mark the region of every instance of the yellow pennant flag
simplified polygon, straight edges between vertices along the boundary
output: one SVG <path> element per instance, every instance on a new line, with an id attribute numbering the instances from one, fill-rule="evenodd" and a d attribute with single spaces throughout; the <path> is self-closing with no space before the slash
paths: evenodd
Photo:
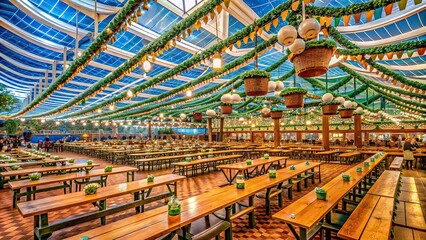
<path id="1" fill-rule="evenodd" d="M 288 10 L 286 10 L 282 12 L 281 15 L 282 20 L 285 21 L 288 13 Z"/>
<path id="2" fill-rule="evenodd" d="M 237 47 L 240 48 L 241 46 L 241 41 L 239 39 L 236 43 Z"/>
<path id="3" fill-rule="evenodd" d="M 248 42 L 248 38 L 250 37 L 246 36 L 243 38 L 243 41 L 246 45 Z"/>
<path id="4" fill-rule="evenodd" d="M 275 28 L 276 28 L 279 22 L 278 18 L 275 18 L 272 22 L 272 23 L 274 27 Z"/>
<path id="5" fill-rule="evenodd" d="M 268 31 L 269 31 L 271 26 L 271 22 L 267 23 L 265 26 L 265 30 Z"/>
<path id="6" fill-rule="evenodd" d="M 296 11 L 298 9 L 299 5 L 299 1 L 294 1 L 296 2 L 293 2 L 291 6 L 293 11 Z"/>

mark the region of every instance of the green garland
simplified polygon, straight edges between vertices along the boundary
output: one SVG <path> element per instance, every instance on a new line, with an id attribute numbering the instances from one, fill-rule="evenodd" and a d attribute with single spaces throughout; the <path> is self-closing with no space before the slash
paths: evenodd
<path id="1" fill-rule="evenodd" d="M 351 15 L 359 13 L 366 12 L 380 8 L 399 1 L 400 0 L 374 0 L 364 3 L 352 4 L 346 7 L 338 8 L 323 7 L 311 6 L 306 6 L 306 12 L 310 15 L 319 16 L 334 17 L 336 18 L 344 16 Z"/>
<path id="2" fill-rule="evenodd" d="M 320 101 L 319 106 L 336 105 L 340 105 L 340 102 L 335 100 L 333 100 L 329 102 L 321 102 Z"/>
<path id="3" fill-rule="evenodd" d="M 232 36 L 217 43 L 208 49 L 199 54 L 195 55 L 189 59 L 175 67 L 132 89 L 134 93 L 143 91 L 149 87 L 153 86 L 169 79 L 177 74 L 186 70 L 195 64 L 219 52 L 247 36 L 255 30 L 254 24 L 251 24 L 236 33 Z M 291 1 L 288 1 L 279 5 L 270 11 L 261 18 L 255 21 L 255 26 L 263 26 L 272 21 L 273 19 L 278 18 L 283 11 L 289 9 L 291 5 Z M 127 97 L 126 93 L 122 93 L 102 103 L 74 114 L 79 114 L 79 115 L 93 111 L 101 107 L 107 106 L 124 99 Z M 153 42 L 151 42 L 148 46 L 158 40 L 171 35 L 169 32 L 189 20 L 193 20 L 195 21 L 182 29 L 186 29 L 198 20 L 192 15 L 199 15 L 197 14 L 199 10 L 210 6 L 209 4 L 205 4 L 208 5 L 198 9 L 187 18 L 181 21 L 181 23 L 176 25 L 171 29 Z M 113 73 L 109 75 L 97 84 L 96 90 L 105 85 L 111 82 L 115 79 L 114 75 L 121 67 Z M 59 109 L 64 109 L 71 106 L 75 105 L 83 99 L 83 95 L 90 96 L 86 92 L 81 94 L 81 97 L 76 97 L 79 99 L 74 99 L 63 106 Z M 133 59 L 139 56 L 138 61 L 145 55 L 140 52 L 127 62 L 124 65 L 132 63 L 129 67 L 133 66 Z M 60 110 L 58 109 L 60 108 L 48 112 L 43 115 L 46 115 L 52 114 Z M 124 72 L 127 68 L 123 68 L 120 74 Z M 89 91 L 94 92 L 94 89 Z M 133 106 L 129 106 L 131 109 Z M 210 1 L 216 2 L 212 0 Z M 216 0 L 221 1 L 223 0 Z"/>
<path id="4" fill-rule="evenodd" d="M 102 50 L 103 47 L 108 41 L 116 30 L 118 30 L 127 19 L 129 15 L 135 11 L 139 6 L 142 1 L 138 0 L 129 0 L 128 2 L 114 18 L 108 25 L 109 26 L 97 36 L 97 37 L 90 45 L 82 54 L 81 56 L 76 58 L 63 73 L 43 91 L 41 95 L 32 101 L 23 109 L 10 117 L 15 117 L 24 114 L 37 105 L 40 104 L 53 94 L 53 92 L 60 89 L 67 81 L 73 74 L 79 68 L 84 68 L 98 52 Z"/>
<path id="5" fill-rule="evenodd" d="M 338 32 L 336 28 L 331 26 L 330 26 L 328 31 L 329 31 L 330 36 L 340 45 L 349 49 L 359 49 L 359 47 L 353 43 L 351 42 Z"/>
<path id="6" fill-rule="evenodd" d="M 269 78 L 267 79 L 271 78 L 271 74 L 270 73 L 266 71 L 260 70 L 254 69 L 256 70 L 252 70 L 246 71 L 242 74 L 241 73 L 241 77 L 242 79 L 249 78 L 258 77 Z"/>
<path id="7" fill-rule="evenodd" d="M 395 88 L 383 85 L 371 80 L 367 78 L 362 76 L 353 70 L 349 68 L 342 64 L 340 64 L 339 67 L 341 70 L 347 73 L 353 77 L 359 80 L 368 85 L 372 85 L 381 88 L 379 89 L 384 89 L 395 92 L 401 94 L 407 95 L 412 97 L 425 98 L 426 98 L 426 95 L 422 94 L 412 93 L 414 92 L 407 91 L 397 88 Z"/>
<path id="8" fill-rule="evenodd" d="M 320 47 L 332 48 L 336 48 L 337 46 L 337 44 L 333 41 L 325 39 L 320 39 L 322 40 L 315 40 L 307 41 L 305 47 L 305 49 Z"/>
<path id="9" fill-rule="evenodd" d="M 351 76 L 347 76 L 342 79 L 337 83 L 333 85 L 328 88 L 329 91 L 333 91 L 337 90 L 341 87 L 343 86 L 351 80 L 352 78 Z"/>
<path id="10" fill-rule="evenodd" d="M 418 41 L 405 42 L 383 46 L 375 47 L 371 48 L 353 49 L 338 49 L 336 50 L 336 54 L 345 55 L 358 55 L 371 54 L 369 55 L 376 54 L 383 54 L 391 52 L 396 52 L 403 51 L 412 50 L 423 47 L 426 47 L 426 40 L 422 40 Z"/>

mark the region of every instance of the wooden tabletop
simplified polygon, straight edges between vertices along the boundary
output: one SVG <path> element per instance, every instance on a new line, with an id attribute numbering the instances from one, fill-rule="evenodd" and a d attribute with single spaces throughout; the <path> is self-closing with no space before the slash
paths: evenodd
<path id="1" fill-rule="evenodd" d="M 355 209 L 337 234 L 339 238 L 355 240 L 362 239 L 368 240 L 372 239 L 377 240 L 388 240 L 390 237 L 390 232 L 392 225 L 392 221 L 394 198 L 392 197 L 383 197 L 376 195 L 367 194 Z"/>
<path id="2" fill-rule="evenodd" d="M 340 154 L 339 157 L 352 157 L 361 155 L 361 153 L 356 151 L 352 152 L 348 152 Z"/>
<path id="3" fill-rule="evenodd" d="M 322 187 L 327 191 L 327 200 L 317 200 L 315 190 L 313 190 L 272 216 L 272 217 L 287 223 L 308 229 L 314 227 L 320 220 L 324 218 L 327 213 L 331 211 L 334 206 L 355 186 L 385 158 L 387 154 L 385 154 L 374 162 L 370 162 L 370 167 L 365 167 L 363 162 L 346 171 L 346 174 L 350 175 L 351 177 L 350 181 L 344 181 L 340 175 L 333 179 Z M 363 172 L 356 172 L 357 167 L 363 167 Z M 295 214 L 295 218 L 290 217 L 291 214 Z"/>
<path id="4" fill-rule="evenodd" d="M 183 158 L 190 157 L 194 157 L 210 155 L 222 154 L 229 153 L 237 153 L 249 151 L 250 150 L 223 150 L 221 151 L 216 151 L 203 153 L 199 153 L 180 155 L 166 156 L 153 158 L 139 159 L 134 161 L 139 162 L 158 161 L 165 160 L 170 160 Z"/>
<path id="5" fill-rule="evenodd" d="M 149 182 L 145 179 L 136 181 L 112 185 L 105 187 L 99 188 L 96 194 L 91 195 L 87 195 L 83 192 L 85 191 L 69 193 L 64 196 L 60 195 L 26 202 L 18 203 L 18 209 L 23 217 L 27 217 L 64 209 L 85 204 L 116 197 L 135 192 L 179 181 L 181 181 L 187 177 L 171 174 L 167 174 L 169 175 L 156 176 L 154 182 Z"/>
<path id="6" fill-rule="evenodd" d="M 50 164 L 60 162 L 65 162 L 69 160 L 70 159 L 62 159 L 56 160 L 50 159 L 48 160 L 40 161 L 28 162 L 24 162 L 10 163 L 6 163 L 0 164 L 0 168 L 10 167 L 15 165 L 23 167 L 26 166 L 34 166 L 46 164 Z"/>
<path id="7" fill-rule="evenodd" d="M 328 151 L 316 152 L 315 155 L 328 155 L 335 154 L 341 152 L 338 150 L 332 150 Z"/>
<path id="8" fill-rule="evenodd" d="M 122 167 L 113 167 L 112 172 L 107 172 L 103 169 L 90 170 L 88 174 L 86 171 L 75 172 L 59 175 L 54 175 L 44 176 L 37 180 L 32 180 L 28 179 L 17 181 L 9 181 L 8 184 L 12 190 L 19 189 L 26 187 L 30 187 L 66 181 L 81 179 L 96 177 L 101 176 L 113 175 L 114 174 L 130 172 L 135 172 L 139 169 L 132 167 L 124 166 Z"/>
<path id="9" fill-rule="evenodd" d="M 197 151 L 194 149 L 192 150 L 186 149 L 182 150 L 164 151 L 147 152 L 139 153 L 135 153 L 129 154 L 129 156 L 136 157 L 141 157 L 154 155 L 169 154 L 174 154 L 190 152 Z"/>
<path id="10" fill-rule="evenodd" d="M 368 194 L 379 195 L 377 196 L 388 197 L 394 197 L 396 194 L 398 184 L 401 173 L 400 171 L 394 171 L 386 170 L 381 174 L 379 178 L 368 191 Z"/>
<path id="11" fill-rule="evenodd" d="M 259 158 L 253 160 L 251 165 L 247 165 L 246 162 L 242 162 L 227 164 L 217 166 L 217 168 L 222 169 L 228 169 L 241 171 L 252 168 L 279 161 L 287 159 L 289 157 L 274 157 L 272 156 L 268 158 L 270 159 Z"/>
<path id="12" fill-rule="evenodd" d="M 238 158 L 244 157 L 241 155 L 227 155 L 225 156 L 221 156 L 210 158 L 206 158 L 194 160 L 190 162 L 181 162 L 173 163 L 174 166 L 187 166 L 194 165 L 202 163 L 219 161 L 224 160 Z"/>
<path id="13" fill-rule="evenodd" d="M 86 164 L 88 163 L 77 163 L 67 166 L 52 166 L 46 167 L 30 168 L 12 171 L 2 172 L 0 172 L 0 176 L 23 176 L 27 175 L 31 173 L 40 172 L 40 173 L 51 172 L 55 172 L 63 170 L 69 170 L 81 168 L 92 167 L 99 166 L 99 164 L 92 163 L 94 164 L 90 165 Z"/>

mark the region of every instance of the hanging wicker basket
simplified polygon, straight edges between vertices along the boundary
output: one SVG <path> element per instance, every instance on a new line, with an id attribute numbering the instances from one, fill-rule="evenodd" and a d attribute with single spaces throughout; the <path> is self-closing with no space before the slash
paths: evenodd
<path id="1" fill-rule="evenodd" d="M 340 111 L 339 109 L 340 117 L 343 118 L 351 118 L 353 115 L 354 110 L 352 109 L 341 109 Z"/>
<path id="2" fill-rule="evenodd" d="M 271 111 L 270 114 L 272 119 L 278 119 L 282 118 L 283 114 L 283 112 L 281 111 Z"/>
<path id="3" fill-rule="evenodd" d="M 304 100 L 305 94 L 301 93 L 294 93 L 292 94 L 291 94 L 284 96 L 284 102 L 287 108 L 299 108 L 303 107 L 304 103 Z"/>
<path id="4" fill-rule="evenodd" d="M 319 76 L 324 74 L 328 71 L 329 65 L 330 60 L 334 53 L 334 49 L 326 47 L 315 47 L 304 50 L 301 54 L 294 55 L 290 60 L 293 62 L 296 74 L 303 78 L 314 77 Z"/>
<path id="5" fill-rule="evenodd" d="M 267 94 L 268 92 L 268 86 L 269 78 L 265 77 L 246 77 L 248 78 L 244 78 L 244 85 L 245 91 L 247 96 L 263 96 Z"/>
<path id="6" fill-rule="evenodd" d="M 322 106 L 322 109 L 323 115 L 335 115 L 337 112 L 339 104 L 328 104 L 330 105 L 326 105 Z"/>
<path id="7" fill-rule="evenodd" d="M 231 114 L 232 112 L 232 105 L 223 105 L 221 106 L 222 114 Z"/>
<path id="8" fill-rule="evenodd" d="M 271 116 L 271 112 L 270 112 L 267 114 L 262 113 L 262 117 L 265 118 L 270 118 Z"/>

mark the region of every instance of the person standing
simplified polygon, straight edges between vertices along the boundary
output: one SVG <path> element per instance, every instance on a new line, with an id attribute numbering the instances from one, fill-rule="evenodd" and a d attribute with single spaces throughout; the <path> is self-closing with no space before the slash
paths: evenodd
<path id="1" fill-rule="evenodd" d="M 46 135 L 44 142 L 44 147 L 46 152 L 49 152 L 50 144 L 51 146 L 50 142 L 50 139 L 48 135 Z"/>
<path id="2" fill-rule="evenodd" d="M 413 153 L 416 149 L 413 144 L 415 142 L 409 138 L 406 138 L 406 142 L 405 140 L 403 151 L 404 149 L 403 156 L 404 154 L 405 168 L 408 169 L 413 169 L 412 166 L 414 158 L 414 154 Z"/>

